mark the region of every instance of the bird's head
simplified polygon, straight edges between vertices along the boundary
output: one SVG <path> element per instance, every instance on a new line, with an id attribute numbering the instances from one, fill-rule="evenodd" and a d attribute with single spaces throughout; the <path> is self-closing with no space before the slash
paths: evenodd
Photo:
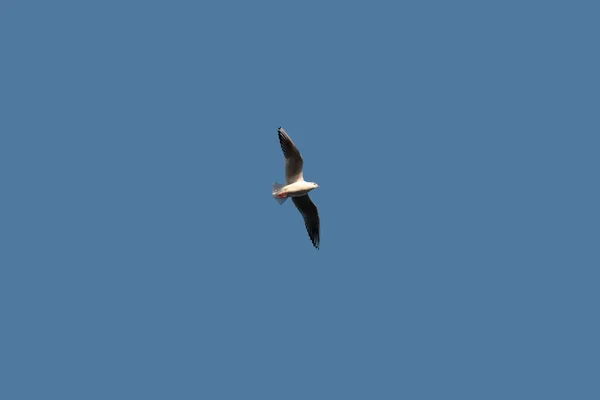
<path id="1" fill-rule="evenodd" d="M 312 182 L 312 184 L 314 188 L 318 188 L 320 186 L 316 183 Z"/>

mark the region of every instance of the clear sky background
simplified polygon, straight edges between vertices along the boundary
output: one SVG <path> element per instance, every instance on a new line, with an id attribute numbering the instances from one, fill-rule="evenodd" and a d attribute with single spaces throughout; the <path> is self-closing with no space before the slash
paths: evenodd
<path id="1" fill-rule="evenodd" d="M 600 399 L 599 243 L 600 59 L 600 6 L 594 1 L 413 1 L 409 2 L 297 1 L 2 1 L 0 5 L 0 263 L 0 399 Z M 290 202 L 280 206 L 270 197 L 272 181 L 284 181 L 283 157 L 276 137 L 281 124 L 305 155 L 305 178 L 321 186 L 311 194 L 321 213 L 321 250 L 312 248 L 300 216 Z"/>

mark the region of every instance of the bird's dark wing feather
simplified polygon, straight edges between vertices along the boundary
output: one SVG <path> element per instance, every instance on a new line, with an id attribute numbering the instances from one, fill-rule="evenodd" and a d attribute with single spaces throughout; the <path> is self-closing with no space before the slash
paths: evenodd
<path id="1" fill-rule="evenodd" d="M 280 127 L 278 130 L 278 135 L 280 143 L 286 162 L 286 180 L 287 184 L 293 183 L 299 180 L 303 180 L 303 159 L 298 149 L 284 129 Z"/>
<path id="2" fill-rule="evenodd" d="M 293 202 L 303 217 L 308 234 L 315 248 L 319 249 L 320 241 L 320 221 L 317 207 L 312 201 L 308 195 L 297 197 L 292 197 Z"/>

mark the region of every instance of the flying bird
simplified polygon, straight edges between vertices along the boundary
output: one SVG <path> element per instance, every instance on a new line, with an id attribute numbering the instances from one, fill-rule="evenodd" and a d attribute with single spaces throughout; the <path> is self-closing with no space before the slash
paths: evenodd
<path id="1" fill-rule="evenodd" d="M 310 239 L 316 249 L 319 249 L 320 241 L 320 220 L 317 208 L 308 195 L 307 193 L 320 186 L 313 182 L 306 182 L 303 177 L 303 159 L 298 149 L 284 129 L 279 126 L 278 131 L 279 141 L 285 158 L 286 174 L 286 185 L 275 183 L 273 184 L 272 195 L 279 204 L 282 204 L 290 197 L 301 214 L 304 220 L 306 229 Z"/>

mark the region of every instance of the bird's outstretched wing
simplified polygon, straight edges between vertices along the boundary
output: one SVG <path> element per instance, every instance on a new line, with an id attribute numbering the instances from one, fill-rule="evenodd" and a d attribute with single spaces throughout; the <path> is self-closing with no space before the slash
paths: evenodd
<path id="1" fill-rule="evenodd" d="M 280 143 L 286 162 L 286 183 L 289 184 L 303 180 L 303 159 L 298 149 L 284 129 L 280 127 L 278 130 L 278 135 Z"/>
<path id="2" fill-rule="evenodd" d="M 319 249 L 320 241 L 320 221 L 317 207 L 312 201 L 308 195 L 304 195 L 299 197 L 292 197 L 292 200 L 304 219 L 307 232 L 315 248 Z"/>

